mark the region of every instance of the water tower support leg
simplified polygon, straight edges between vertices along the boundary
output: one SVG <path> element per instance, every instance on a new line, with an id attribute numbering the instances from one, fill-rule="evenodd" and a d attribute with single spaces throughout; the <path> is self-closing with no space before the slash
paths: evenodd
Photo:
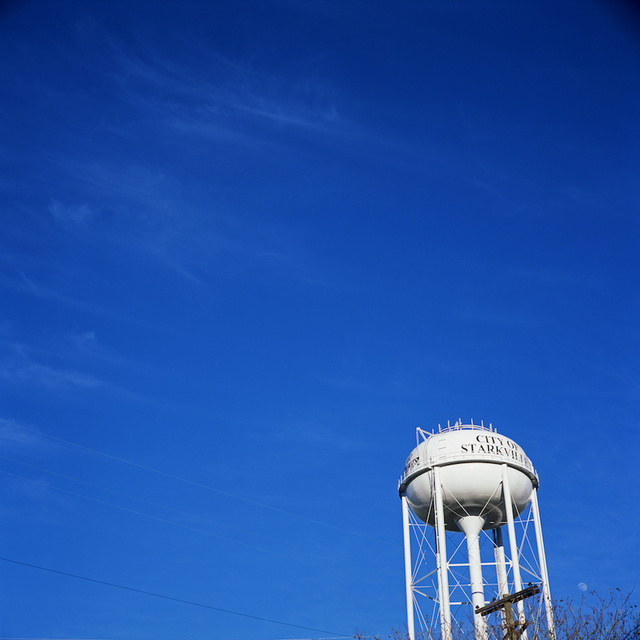
<path id="1" fill-rule="evenodd" d="M 509 542 L 514 581 L 514 590 L 517 592 L 522 590 L 522 583 L 519 562 L 519 554 L 515 530 L 513 514 L 513 509 L 509 482 L 508 477 L 508 465 L 502 463 L 502 472 L 503 494 L 505 505 L 509 538 Z M 522 600 L 517 605 L 519 622 L 524 625 L 524 606 Z M 523 640 L 526 640 L 526 631 L 522 634 Z"/>
<path id="2" fill-rule="evenodd" d="M 493 530 L 494 540 L 494 556 L 496 564 L 496 575 L 498 587 L 498 592 L 497 597 L 498 599 L 508 594 L 508 582 L 505 557 L 503 536 L 501 527 Z M 504 627 L 506 624 L 506 617 L 504 611 L 501 611 L 501 616 Z"/>
<path id="3" fill-rule="evenodd" d="M 406 497 L 402 496 L 403 535 L 404 541 L 405 576 L 406 586 L 407 615 L 408 635 L 408 640 L 415 640 L 414 617 L 412 578 L 411 545 L 409 519 L 409 509 Z"/>
<path id="4" fill-rule="evenodd" d="M 433 476 L 435 501 L 435 512 L 436 554 L 438 585 L 439 589 L 441 634 L 442 640 L 451 640 L 451 619 L 449 595 L 448 566 L 446 543 L 446 535 L 444 521 L 444 512 L 441 479 L 440 478 L 440 469 L 436 465 Z"/>
<path id="5" fill-rule="evenodd" d="M 545 550 L 543 541 L 539 509 L 537 498 L 537 489 L 533 490 L 531 503 L 537 543 L 538 557 L 543 584 L 542 585 L 542 591 L 546 617 L 548 634 L 550 640 L 555 640 L 555 631 L 553 615 L 552 602 L 550 592 Z"/>

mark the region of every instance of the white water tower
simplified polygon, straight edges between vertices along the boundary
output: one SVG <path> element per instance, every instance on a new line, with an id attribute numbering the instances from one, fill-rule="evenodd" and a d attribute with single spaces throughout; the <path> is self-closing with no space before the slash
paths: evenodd
<path id="1" fill-rule="evenodd" d="M 464 626 L 466 619 L 472 615 L 476 640 L 487 640 L 486 620 L 475 611 L 485 606 L 489 600 L 520 592 L 529 583 L 540 586 L 540 597 L 537 603 L 528 603 L 527 622 L 539 631 L 544 627 L 552 639 L 554 634 L 551 600 L 537 498 L 538 476 L 526 454 L 514 441 L 497 433 L 491 426 L 457 423 L 430 433 L 417 429 L 417 445 L 408 457 L 398 490 L 402 500 L 409 639 L 415 640 L 415 613 L 423 633 L 431 635 L 429 611 L 432 624 L 438 616 L 442 640 L 450 640 L 453 626 Z M 517 603 L 517 619 L 522 626 L 525 621 L 525 606 L 522 600 Z M 528 540 L 530 529 L 534 529 L 535 545 Z M 508 546 L 504 544 L 503 529 L 506 525 Z M 526 640 L 526 630 L 521 637 Z"/>

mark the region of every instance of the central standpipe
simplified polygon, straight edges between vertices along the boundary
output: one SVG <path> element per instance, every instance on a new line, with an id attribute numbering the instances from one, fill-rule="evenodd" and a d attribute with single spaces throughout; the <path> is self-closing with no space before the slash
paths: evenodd
<path id="1" fill-rule="evenodd" d="M 486 620 L 476 612 L 476 609 L 484 607 L 485 603 L 484 594 L 484 586 L 482 572 L 482 565 L 480 552 L 479 537 L 485 523 L 485 519 L 478 516 L 466 516 L 458 519 L 458 525 L 466 537 L 469 568 L 472 603 L 474 611 L 474 624 L 476 640 L 486 640 L 487 636 Z"/>

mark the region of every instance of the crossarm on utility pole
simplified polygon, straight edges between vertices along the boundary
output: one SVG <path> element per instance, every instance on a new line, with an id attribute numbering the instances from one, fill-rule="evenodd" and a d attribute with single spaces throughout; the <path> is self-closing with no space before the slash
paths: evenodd
<path id="1" fill-rule="evenodd" d="M 537 594 L 540 592 L 540 588 L 536 585 L 530 585 L 528 587 L 513 594 L 508 594 L 498 600 L 494 600 L 483 607 L 476 608 L 475 612 L 483 616 L 496 611 L 504 607 L 506 603 L 512 604 L 520 601 Z"/>

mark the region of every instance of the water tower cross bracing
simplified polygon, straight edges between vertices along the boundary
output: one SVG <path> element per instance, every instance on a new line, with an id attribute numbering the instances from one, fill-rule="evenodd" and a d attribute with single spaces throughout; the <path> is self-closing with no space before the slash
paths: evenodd
<path id="1" fill-rule="evenodd" d="M 538 476 L 531 462 L 520 446 L 491 427 L 459 421 L 430 433 L 417 428 L 417 445 L 407 459 L 398 489 L 402 502 L 408 627 L 410 640 L 416 640 L 416 621 L 423 635 L 431 636 L 438 621 L 442 640 L 451 640 L 453 628 L 465 626 L 468 619 L 472 619 L 476 640 L 487 640 L 487 620 L 476 611 L 489 601 L 522 591 L 528 584 L 539 585 L 540 597 L 517 601 L 515 617 L 523 638 L 544 634 L 552 640 L 555 636 L 548 577 L 537 497 Z"/>

